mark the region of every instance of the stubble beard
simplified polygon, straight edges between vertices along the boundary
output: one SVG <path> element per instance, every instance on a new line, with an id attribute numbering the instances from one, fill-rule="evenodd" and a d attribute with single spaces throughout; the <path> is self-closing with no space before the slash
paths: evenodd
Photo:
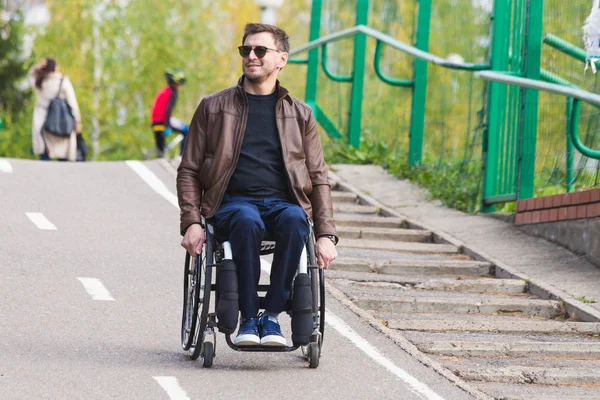
<path id="1" fill-rule="evenodd" d="M 264 70 L 263 69 L 264 73 L 257 76 L 251 76 L 245 71 L 244 70 L 244 75 L 246 79 L 250 82 L 254 84 L 259 84 L 265 81 L 271 76 L 272 76 L 275 71 L 275 69 L 271 69 L 273 70 Z"/>

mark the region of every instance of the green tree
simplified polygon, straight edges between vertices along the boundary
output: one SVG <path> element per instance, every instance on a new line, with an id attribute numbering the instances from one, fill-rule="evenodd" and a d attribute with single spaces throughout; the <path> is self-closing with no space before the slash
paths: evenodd
<path id="1" fill-rule="evenodd" d="M 189 122 L 202 96 L 235 84 L 240 72 L 239 58 L 235 48 L 241 37 L 242 28 L 247 19 L 256 20 L 260 10 L 251 1 L 237 4 L 191 0 L 72 0 L 67 8 L 61 0 L 49 0 L 50 22 L 35 40 L 34 51 L 37 58 L 53 56 L 73 82 L 82 113 L 84 135 L 90 138 L 93 158 L 101 160 L 143 157 L 144 150 L 154 146 L 150 129 L 149 114 L 154 95 L 165 83 L 163 72 L 168 67 L 182 68 L 189 78 L 180 93 L 175 115 Z"/>
<path id="2" fill-rule="evenodd" d="M 0 132 L 0 156 L 25 157 L 31 157 L 30 133 L 27 129 L 30 115 L 31 91 L 22 88 L 29 61 L 23 54 L 23 41 L 24 31 L 22 14 L 16 11 L 8 21 L 0 21 L 0 113 L 5 121 L 5 127 Z"/>

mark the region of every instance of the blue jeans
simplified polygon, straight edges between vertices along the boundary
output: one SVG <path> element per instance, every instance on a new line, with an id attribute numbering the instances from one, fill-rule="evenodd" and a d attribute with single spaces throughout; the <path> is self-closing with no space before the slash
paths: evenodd
<path id="1" fill-rule="evenodd" d="M 232 197 L 225 194 L 220 207 L 211 220 L 220 235 L 227 234 L 232 247 L 234 261 L 237 268 L 240 312 L 243 318 L 255 318 L 259 310 L 259 297 L 257 293 L 261 270 L 260 259 L 260 245 L 265 231 L 273 233 L 276 243 L 270 277 L 270 286 L 265 298 L 265 310 L 274 313 L 281 313 L 290 294 L 293 281 L 299 262 L 301 254 L 310 233 L 310 228 L 306 214 L 300 206 L 277 198 L 258 199 L 245 197 Z"/>

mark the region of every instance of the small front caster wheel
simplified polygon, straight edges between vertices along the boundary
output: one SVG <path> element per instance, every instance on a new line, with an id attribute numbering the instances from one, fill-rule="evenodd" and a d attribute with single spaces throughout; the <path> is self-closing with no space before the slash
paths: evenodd
<path id="1" fill-rule="evenodd" d="M 320 350 L 320 349 L 317 342 L 311 342 L 307 347 L 308 359 L 310 368 L 316 368 L 319 366 Z"/>
<path id="2" fill-rule="evenodd" d="M 207 368 L 211 367 L 213 363 L 214 351 L 214 346 L 212 342 L 206 341 L 203 345 L 203 349 L 202 353 L 203 357 L 203 367 Z"/>

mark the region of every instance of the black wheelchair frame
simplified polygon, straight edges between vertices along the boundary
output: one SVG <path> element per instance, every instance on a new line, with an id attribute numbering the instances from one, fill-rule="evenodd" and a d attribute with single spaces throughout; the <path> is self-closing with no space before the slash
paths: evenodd
<path id="1" fill-rule="evenodd" d="M 188 351 L 191 359 L 195 360 L 202 356 L 204 367 L 211 367 L 216 353 L 216 339 L 217 317 L 216 312 L 219 295 L 218 269 L 225 257 L 227 242 L 217 238 L 212 224 L 206 223 L 206 239 L 202 254 L 192 257 L 186 252 L 184 272 L 182 325 L 181 326 L 181 341 L 183 350 Z M 318 267 L 316 259 L 314 233 L 311 225 L 311 230 L 306 246 L 306 271 L 310 277 L 312 296 L 313 333 L 307 346 L 287 346 L 283 347 L 265 346 L 239 346 L 234 344 L 230 334 L 225 334 L 226 343 L 231 348 L 237 351 L 258 352 L 288 352 L 296 350 L 301 347 L 302 353 L 310 368 L 318 368 L 323 343 L 325 322 L 325 294 L 324 271 Z M 272 237 L 265 235 L 261 244 L 260 255 L 273 254 L 276 245 Z M 284 311 L 291 313 L 291 298 L 287 301 Z M 265 292 L 269 289 L 269 285 L 259 285 L 258 292 Z M 261 309 L 263 309 L 264 296 L 260 296 Z M 215 306 L 211 308 L 211 298 Z"/>

